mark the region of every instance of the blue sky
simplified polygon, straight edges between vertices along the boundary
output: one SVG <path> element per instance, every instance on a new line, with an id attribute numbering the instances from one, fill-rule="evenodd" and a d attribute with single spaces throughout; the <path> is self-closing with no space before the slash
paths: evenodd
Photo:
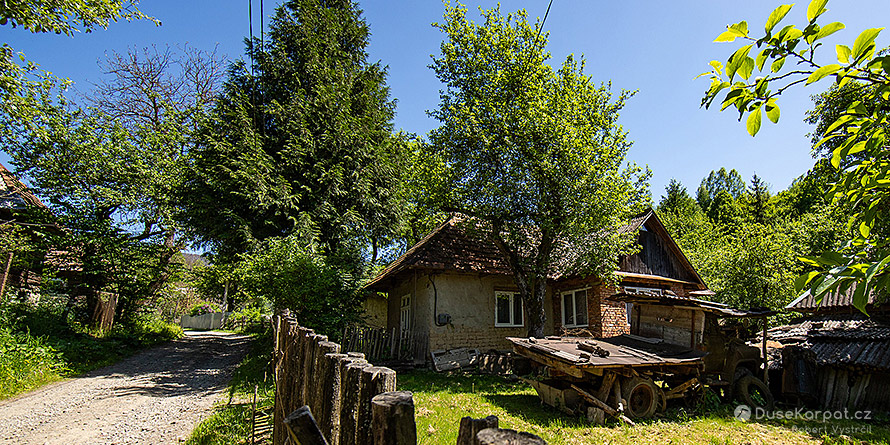
<path id="1" fill-rule="evenodd" d="M 789 90 L 779 102 L 783 114 L 778 125 L 766 122 L 757 138 L 750 138 L 734 112 L 699 109 L 700 98 L 708 83 L 706 79 L 693 80 L 714 58 L 723 61 L 740 45 L 711 43 L 727 24 L 747 19 L 750 28 L 758 31 L 778 2 L 757 0 L 739 1 L 637 1 L 555 0 L 544 29 L 550 32 L 552 64 L 560 64 L 568 54 L 585 55 L 588 73 L 599 82 L 611 81 L 614 89 L 639 90 L 623 111 L 620 121 L 634 142 L 627 159 L 652 168 L 651 186 L 656 203 L 669 179 L 678 178 L 692 193 L 706 174 L 721 167 L 736 168 L 747 180 L 756 172 L 777 191 L 785 188 L 812 165 L 807 135 L 812 128 L 803 122 L 805 110 L 812 108 L 809 96 L 828 88 L 829 81 Z M 71 37 L 30 33 L 7 26 L 0 27 L 5 42 L 56 75 L 71 78 L 78 90 L 87 92 L 101 74 L 97 64 L 108 50 L 123 52 L 129 47 L 186 43 L 201 50 L 216 47 L 231 60 L 243 57 L 243 40 L 248 34 L 248 1 L 216 0 L 144 1 L 139 8 L 163 22 L 159 27 L 147 21 L 112 24 L 109 29 Z M 438 105 L 439 83 L 429 68 L 430 56 L 437 53 L 443 34 L 429 24 L 441 20 L 444 4 L 435 0 L 367 0 L 359 2 L 372 33 L 369 55 L 389 67 L 388 83 L 397 102 L 396 128 L 422 135 L 437 125 L 425 113 Z M 890 15 L 890 2 L 882 0 L 833 1 L 821 22 L 842 21 L 848 28 L 835 34 L 822 52 L 825 58 L 834 57 L 833 43 L 851 44 L 861 29 L 885 26 Z M 548 1 L 502 1 L 503 12 L 526 8 L 530 17 L 543 17 Z M 782 23 L 803 24 L 807 2 L 799 2 Z M 496 6 L 496 1 L 467 1 L 470 11 Z M 253 0 L 255 34 L 259 33 L 259 0 Z M 264 0 L 265 14 L 270 17 L 279 1 Z M 888 35 L 880 35 L 877 47 L 888 46 Z"/>

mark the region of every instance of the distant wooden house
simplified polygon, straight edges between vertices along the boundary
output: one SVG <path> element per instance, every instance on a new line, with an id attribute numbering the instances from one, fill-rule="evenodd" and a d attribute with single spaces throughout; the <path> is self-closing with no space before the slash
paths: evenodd
<path id="1" fill-rule="evenodd" d="M 854 288 L 845 293 L 831 293 L 818 302 L 810 294 L 804 294 L 785 307 L 804 316 L 791 324 L 769 329 L 769 339 L 774 342 L 772 368 L 781 375 L 779 392 L 792 401 L 818 406 L 827 409 L 871 410 L 890 411 L 890 304 L 883 302 L 874 294 L 870 295 L 867 311 L 870 317 L 862 313 L 851 304 Z"/>
<path id="2" fill-rule="evenodd" d="M 391 331 L 409 331 L 426 342 L 431 351 L 465 347 L 487 350 L 508 350 L 512 347 L 506 338 L 527 336 L 527 314 L 510 270 L 493 241 L 476 231 L 468 230 L 459 217 L 453 215 L 391 264 L 366 285 L 366 290 L 387 294 L 386 300 L 370 296 L 366 304 L 379 324 Z M 634 218 L 621 231 L 634 234 L 642 249 L 638 252 L 620 259 L 617 286 L 605 285 L 599 277 L 554 275 L 548 280 L 545 304 L 546 319 L 545 334 L 583 331 L 595 337 L 611 337 L 629 332 L 630 304 L 607 299 L 614 294 L 643 292 L 656 295 L 668 291 L 682 297 L 706 289 L 705 284 L 653 211 L 649 210 Z"/>

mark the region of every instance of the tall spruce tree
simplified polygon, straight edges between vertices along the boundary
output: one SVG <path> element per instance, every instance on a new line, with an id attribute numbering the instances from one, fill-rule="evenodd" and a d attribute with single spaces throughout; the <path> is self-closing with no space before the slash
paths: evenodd
<path id="1" fill-rule="evenodd" d="M 396 196 L 394 175 L 403 143 L 391 133 L 394 105 L 385 82 L 385 67 L 368 61 L 369 30 L 354 2 L 346 0 L 291 0 L 277 8 L 264 46 L 256 39 L 247 43 L 251 63 L 233 63 L 223 96 L 205 126 L 184 192 L 184 220 L 193 228 L 198 239 L 226 257 L 245 251 L 258 240 L 297 233 L 309 234 L 330 255 L 357 265 L 361 248 L 389 234 L 396 220 Z"/>

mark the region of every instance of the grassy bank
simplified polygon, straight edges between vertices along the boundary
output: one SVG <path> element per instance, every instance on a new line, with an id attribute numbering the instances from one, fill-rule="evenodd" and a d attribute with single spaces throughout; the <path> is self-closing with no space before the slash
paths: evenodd
<path id="1" fill-rule="evenodd" d="M 34 389 L 51 382 L 74 376 L 111 364 L 140 350 L 182 336 L 182 330 L 177 326 L 148 318 L 137 320 L 129 326 L 119 326 L 109 332 L 98 335 L 63 319 L 60 311 L 50 307 L 36 307 L 25 305 L 6 305 L 0 309 L 0 399 L 8 398 Z"/>
<path id="2" fill-rule="evenodd" d="M 234 372 L 228 391 L 228 397 L 217 405 L 211 415 L 197 426 L 186 443 L 188 445 L 219 445 L 244 443 L 250 438 L 253 407 L 252 403 L 255 387 L 257 391 L 257 410 L 261 413 L 270 413 L 274 402 L 274 387 L 270 368 L 272 343 L 271 330 L 261 334 L 256 334 L 249 352 Z"/>
<path id="3" fill-rule="evenodd" d="M 456 442 L 460 417 L 468 416 L 478 418 L 493 415 L 498 416 L 501 427 L 534 433 L 553 445 L 568 444 L 621 444 L 664 443 L 687 444 L 822 444 L 849 443 L 890 444 L 890 425 L 885 421 L 862 422 L 842 421 L 821 422 L 815 421 L 778 421 L 744 422 L 733 419 L 732 405 L 712 405 L 699 413 L 671 407 L 662 418 L 639 422 L 634 428 L 613 423 L 600 427 L 591 426 L 584 418 L 568 416 L 554 409 L 541 405 L 534 389 L 521 382 L 511 382 L 499 377 L 437 374 L 427 371 L 416 371 L 399 375 L 399 389 L 413 391 L 415 400 L 419 444 L 452 444 Z"/>

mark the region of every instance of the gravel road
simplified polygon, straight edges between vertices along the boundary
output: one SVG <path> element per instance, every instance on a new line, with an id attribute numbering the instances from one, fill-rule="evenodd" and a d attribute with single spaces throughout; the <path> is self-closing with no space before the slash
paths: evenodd
<path id="1" fill-rule="evenodd" d="M 249 337 L 219 332 L 187 332 L 185 338 L 140 353 L 111 366 L 94 371 L 80 377 L 57 383 L 0 403 L 0 444 L 176 444 L 186 439 L 195 425 L 207 415 L 213 404 L 224 391 L 232 371 L 247 351 Z"/>

